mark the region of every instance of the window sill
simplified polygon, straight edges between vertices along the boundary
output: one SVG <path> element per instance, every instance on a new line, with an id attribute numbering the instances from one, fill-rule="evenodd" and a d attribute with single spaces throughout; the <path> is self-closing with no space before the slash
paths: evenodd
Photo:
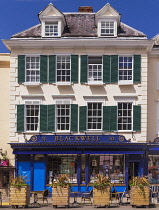
<path id="1" fill-rule="evenodd" d="M 88 84 L 86 85 L 93 86 L 101 86 L 105 84 L 102 82 L 89 82 L 85 84 Z"/>
<path id="2" fill-rule="evenodd" d="M 114 133 L 133 133 L 131 132 L 135 133 L 137 131 L 127 130 L 121 130 L 117 131 L 114 131 Z"/>
<path id="3" fill-rule="evenodd" d="M 56 82 L 58 83 L 53 83 L 56 84 L 58 86 L 71 86 L 73 84 L 70 82 Z"/>
<path id="4" fill-rule="evenodd" d="M 56 135 L 57 134 L 70 134 L 72 132 L 70 131 L 57 131 L 52 133 Z"/>
<path id="5" fill-rule="evenodd" d="M 103 130 L 86 130 L 85 133 L 103 133 Z"/>
<path id="6" fill-rule="evenodd" d="M 122 82 L 122 80 L 118 82 L 118 85 L 133 85 L 133 81 L 132 80 L 128 81 L 124 81 L 124 79 Z"/>
<path id="7" fill-rule="evenodd" d="M 24 82 L 23 85 L 31 87 L 35 87 L 41 85 L 41 83 L 39 82 Z"/>

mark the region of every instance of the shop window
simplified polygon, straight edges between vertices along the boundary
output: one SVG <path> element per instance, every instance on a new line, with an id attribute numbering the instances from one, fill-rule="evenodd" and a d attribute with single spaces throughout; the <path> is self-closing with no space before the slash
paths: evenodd
<path id="1" fill-rule="evenodd" d="M 71 183 L 77 183 L 77 155 L 48 155 L 47 173 L 47 184 L 52 184 L 54 180 L 54 182 L 56 182 L 58 177 L 62 174 L 67 174 L 69 178 Z"/>
<path id="2" fill-rule="evenodd" d="M 111 183 L 124 183 L 124 155 L 90 155 L 90 173 L 89 178 L 90 176 L 90 182 L 92 183 L 96 181 L 96 178 L 97 174 L 101 174 L 111 179 Z"/>
<path id="3" fill-rule="evenodd" d="M 149 182 L 152 184 L 159 184 L 159 155 L 149 155 L 148 166 L 148 174 Z"/>

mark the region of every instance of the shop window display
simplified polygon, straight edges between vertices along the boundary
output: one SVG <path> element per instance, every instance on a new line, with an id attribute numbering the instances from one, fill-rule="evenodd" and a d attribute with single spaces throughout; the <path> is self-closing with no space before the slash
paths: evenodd
<path id="1" fill-rule="evenodd" d="M 157 155 L 149 155 L 148 168 L 148 174 L 149 182 L 152 184 L 159 184 L 159 156 Z"/>
<path id="2" fill-rule="evenodd" d="M 124 183 L 124 155 L 90 155 L 90 182 L 92 183 L 97 180 L 96 179 L 97 174 L 101 174 L 105 176 L 110 178 L 111 179 L 111 183 Z"/>
<path id="3" fill-rule="evenodd" d="M 52 184 L 53 181 L 56 182 L 58 177 L 62 174 L 68 174 L 69 178 L 71 183 L 77 183 L 77 155 L 48 155 L 47 173 L 47 184 Z"/>

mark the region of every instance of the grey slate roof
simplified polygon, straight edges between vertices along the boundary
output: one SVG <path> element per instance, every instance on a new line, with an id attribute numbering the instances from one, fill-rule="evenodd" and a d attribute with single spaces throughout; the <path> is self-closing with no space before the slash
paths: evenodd
<path id="1" fill-rule="evenodd" d="M 97 29 L 95 25 L 95 14 L 93 13 L 71 13 L 69 14 L 64 14 L 65 19 L 67 24 L 64 29 L 63 34 L 62 32 L 62 37 L 97 37 Z M 143 33 L 121 22 L 119 27 L 118 28 L 118 37 L 145 37 L 147 36 Z M 33 26 L 33 27 L 21 32 L 14 35 L 10 38 L 27 38 L 31 37 L 36 38 L 40 38 L 41 36 L 41 24 L 37 24 L 39 25 Z"/>

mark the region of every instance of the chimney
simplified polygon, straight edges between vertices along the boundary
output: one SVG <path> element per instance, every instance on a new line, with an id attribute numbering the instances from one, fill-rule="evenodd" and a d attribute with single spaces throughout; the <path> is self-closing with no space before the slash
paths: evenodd
<path id="1" fill-rule="evenodd" d="M 81 6 L 80 8 L 79 6 L 78 12 L 87 13 L 92 13 L 93 12 L 93 8 L 90 6 Z"/>

